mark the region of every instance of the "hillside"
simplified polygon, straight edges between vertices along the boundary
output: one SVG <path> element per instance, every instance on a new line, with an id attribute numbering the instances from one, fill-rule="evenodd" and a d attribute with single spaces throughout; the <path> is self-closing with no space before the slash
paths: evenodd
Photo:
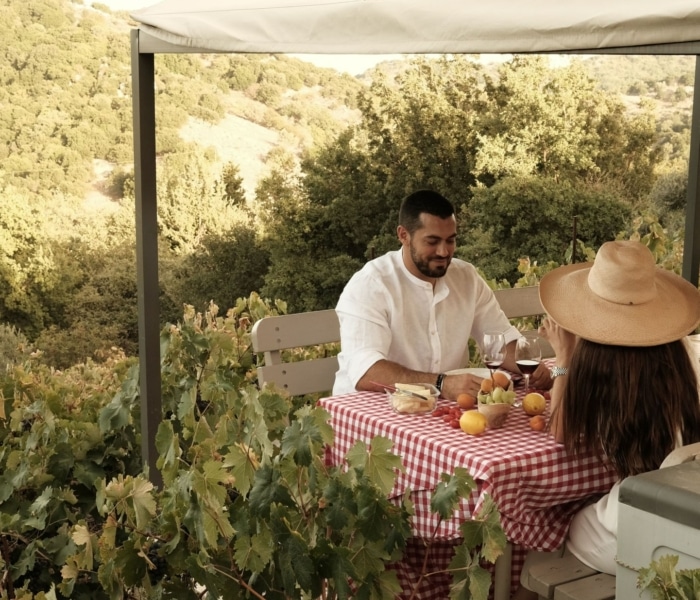
<path id="1" fill-rule="evenodd" d="M 12 107 L 0 116 L 5 161 L 2 182 L 34 197 L 62 197 L 69 203 L 79 198 L 82 211 L 102 212 L 120 198 L 113 184 L 113 173 L 130 170 L 132 160 L 129 31 L 135 25 L 124 11 L 113 11 L 102 2 L 89 6 L 66 0 L 42 0 L 29 10 L 23 0 L 10 0 L 5 10 L 6 19 L 18 25 L 2 32 L 9 59 L 2 67 L 4 104 Z M 342 129 L 360 119 L 356 104 L 358 91 L 372 82 L 372 71 L 356 77 L 283 55 L 185 55 L 157 57 L 158 97 L 158 140 L 160 153 L 179 153 L 178 142 L 195 142 L 202 148 L 215 148 L 220 164 L 232 162 L 239 168 L 246 196 L 251 199 L 257 184 L 266 172 L 266 157 L 270 150 L 280 146 L 297 155 L 332 140 Z M 602 88 L 619 93 L 633 112 L 643 97 L 655 101 L 664 131 L 679 131 L 692 100 L 692 57 L 632 57 L 600 56 L 585 59 L 586 67 Z M 404 69 L 405 61 L 393 59 L 382 63 L 381 71 L 392 76 Z"/>
<path id="2" fill-rule="evenodd" d="M 100 214 L 120 199 L 113 177 L 131 170 L 133 158 L 129 33 L 134 24 L 123 10 L 115 12 L 99 2 L 91 6 L 65 0 L 42 0 L 29 6 L 20 0 L 10 0 L 3 9 L 5 21 L 14 25 L 0 31 L 8 56 L 0 67 L 3 84 L 0 94 L 0 153 L 4 160 L 0 183 L 15 190 L 30 203 L 55 207 L 58 197 L 62 206 L 55 231 L 66 233 L 60 224 L 70 204 L 78 210 L 77 221 L 86 221 L 83 211 Z M 359 117 L 354 102 L 362 84 L 355 78 L 284 56 L 238 55 L 157 56 L 155 69 L 159 89 L 157 107 L 157 141 L 160 155 L 187 151 L 179 145 L 191 139 L 203 148 L 214 147 L 222 162 L 234 162 L 244 177 L 246 193 L 250 196 L 263 172 L 267 151 L 280 144 L 297 154 L 326 141 Z"/>

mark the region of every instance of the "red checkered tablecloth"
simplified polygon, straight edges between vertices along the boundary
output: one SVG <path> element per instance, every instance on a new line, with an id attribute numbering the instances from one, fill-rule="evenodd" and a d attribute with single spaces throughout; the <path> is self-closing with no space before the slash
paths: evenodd
<path id="1" fill-rule="evenodd" d="M 442 473 L 452 473 L 457 466 L 465 467 L 476 481 L 477 488 L 469 499 L 463 502 L 453 518 L 441 524 L 436 532 L 451 559 L 451 546 L 459 536 L 459 525 L 479 508 L 485 494 L 489 494 L 498 506 L 504 531 L 514 548 L 512 568 L 512 588 L 516 588 L 526 550 L 555 550 L 564 542 L 570 521 L 576 512 L 595 497 L 608 491 L 617 478 L 594 456 L 574 461 L 549 434 L 532 430 L 528 423 L 529 417 L 519 408 L 512 408 L 503 429 L 488 430 L 480 436 L 470 436 L 433 415 L 397 414 L 390 407 L 385 393 L 359 392 L 321 399 L 318 403 L 331 414 L 331 424 L 335 433 L 335 444 L 326 451 L 329 464 L 341 465 L 349 449 L 360 439 L 368 444 L 374 436 L 383 436 L 394 441 L 392 452 L 401 456 L 406 472 L 399 472 L 391 496 L 400 498 L 408 488 L 415 506 L 413 528 L 418 538 L 431 538 L 439 520 L 430 510 L 430 497 Z M 446 598 L 431 579 L 431 590 L 418 598 Z M 453 402 L 441 399 L 439 405 L 455 406 Z"/>

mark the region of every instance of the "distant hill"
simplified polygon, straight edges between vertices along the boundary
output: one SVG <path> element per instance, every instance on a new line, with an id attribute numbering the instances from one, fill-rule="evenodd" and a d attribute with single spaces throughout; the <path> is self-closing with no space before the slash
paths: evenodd
<path id="1" fill-rule="evenodd" d="M 100 209 L 114 200 L 111 172 L 131 169 L 132 158 L 129 30 L 136 25 L 125 11 L 112 11 L 106 4 L 85 5 L 67 0 L 43 0 L 26 4 L 25 0 L 9 0 L 3 10 L 4 21 L 14 25 L 0 30 L 0 38 L 7 49 L 7 59 L 0 67 L 3 83 L 0 95 L 0 155 L 4 156 L 0 182 L 32 197 L 55 201 L 57 194 L 67 202 L 89 200 L 80 208 Z M 356 106 L 357 92 L 371 82 L 374 70 L 355 77 L 284 55 L 211 55 L 163 55 L 156 58 L 157 86 L 158 149 L 161 153 L 181 151 L 177 145 L 184 140 L 215 149 L 220 162 L 232 162 L 239 167 L 247 197 L 251 197 L 259 178 L 265 174 L 267 152 L 278 145 L 297 155 L 333 139 L 339 131 L 360 119 Z M 603 88 L 624 95 L 633 110 L 641 97 L 649 97 L 668 107 L 689 106 L 692 95 L 693 57 L 596 56 L 585 59 L 586 67 Z M 377 69 L 392 76 L 405 67 L 405 60 L 386 60 Z"/>

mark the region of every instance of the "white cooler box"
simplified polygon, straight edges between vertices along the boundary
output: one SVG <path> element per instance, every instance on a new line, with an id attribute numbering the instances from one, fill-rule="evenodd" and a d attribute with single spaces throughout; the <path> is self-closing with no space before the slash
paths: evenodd
<path id="1" fill-rule="evenodd" d="M 679 557 L 677 569 L 689 569 L 700 568 L 700 461 L 693 461 L 628 478 L 622 484 L 620 490 L 618 533 L 618 562 L 638 568 L 648 567 L 651 561 L 666 555 L 675 555 Z M 636 586 L 638 572 L 618 564 L 616 574 L 616 599 L 621 600 L 652 597 L 647 592 L 642 596 Z"/>

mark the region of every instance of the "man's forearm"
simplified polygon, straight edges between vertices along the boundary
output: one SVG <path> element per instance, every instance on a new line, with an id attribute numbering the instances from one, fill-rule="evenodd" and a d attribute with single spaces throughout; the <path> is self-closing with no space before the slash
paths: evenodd
<path id="1" fill-rule="evenodd" d="M 383 359 L 374 363 L 359 380 L 356 386 L 357 391 L 384 391 L 381 386 L 376 385 L 376 383 L 393 386 L 396 383 L 426 383 L 435 384 L 437 377 L 437 373 L 428 373 L 409 369 L 397 363 Z"/>

